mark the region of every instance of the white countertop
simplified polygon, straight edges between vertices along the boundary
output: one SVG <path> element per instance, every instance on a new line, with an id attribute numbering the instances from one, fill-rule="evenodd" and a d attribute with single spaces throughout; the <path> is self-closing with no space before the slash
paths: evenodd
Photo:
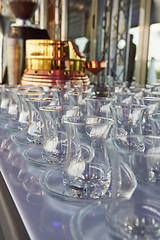
<path id="1" fill-rule="evenodd" d="M 1 125 L 0 132 L 0 164 L 1 172 L 7 186 L 26 229 L 30 238 L 33 240 L 57 240 L 71 240 L 73 239 L 70 232 L 69 224 L 71 216 L 80 208 L 78 206 L 54 199 L 43 192 L 38 182 L 37 177 L 41 174 L 42 170 L 38 170 L 33 167 L 28 167 L 22 157 L 22 152 L 25 148 L 16 146 L 10 139 L 10 134 L 8 130 L 4 129 L 3 125 Z"/>

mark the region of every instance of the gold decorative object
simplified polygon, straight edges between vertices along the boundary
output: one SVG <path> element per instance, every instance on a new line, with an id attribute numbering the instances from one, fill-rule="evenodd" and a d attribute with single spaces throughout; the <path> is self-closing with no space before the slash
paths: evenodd
<path id="1" fill-rule="evenodd" d="M 60 41 L 39 39 L 33 40 L 26 40 L 26 68 L 21 80 L 22 85 L 32 84 L 37 85 L 47 85 L 49 86 L 58 84 L 63 87 L 67 81 L 75 81 L 82 80 L 84 85 L 89 85 L 90 82 L 85 70 L 87 69 L 93 73 L 96 74 L 107 66 L 105 61 L 100 62 L 96 61 L 86 62 L 85 58 L 80 55 L 77 51 L 73 42 L 71 41 Z"/>

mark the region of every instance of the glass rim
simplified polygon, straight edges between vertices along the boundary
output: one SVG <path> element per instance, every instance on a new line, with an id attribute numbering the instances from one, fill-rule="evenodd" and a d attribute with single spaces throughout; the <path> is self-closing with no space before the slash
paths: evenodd
<path id="1" fill-rule="evenodd" d="M 134 108 L 132 109 L 136 108 L 134 109 L 138 108 L 137 109 L 139 108 L 140 109 L 145 109 L 148 107 L 146 105 L 140 104 L 141 105 L 137 104 L 129 104 L 123 103 L 117 104 L 119 103 L 114 103 L 109 107 L 113 108 L 117 108 L 118 109 L 122 108 L 125 109 L 123 108 L 128 109 L 126 108 L 130 109 Z"/>
<path id="2" fill-rule="evenodd" d="M 82 92 L 80 91 L 76 91 L 68 90 L 68 95 L 73 95 L 77 96 L 82 95 Z"/>
<path id="3" fill-rule="evenodd" d="M 63 118 L 63 122 L 67 124 L 75 125 L 84 126 L 84 125 L 87 126 L 93 125 L 96 126 L 103 126 L 107 124 L 113 125 L 115 121 L 111 118 L 96 116 L 64 116 Z M 87 120 L 92 119 L 101 119 L 105 121 L 101 123 L 102 122 L 85 122 L 84 120 L 85 120 L 89 119 Z M 79 121 L 78 123 L 78 118 L 80 120 L 84 119 L 82 120 L 84 121 Z M 73 121 L 68 121 L 71 120 Z M 77 121 L 75 121 L 76 119 Z"/>
<path id="4" fill-rule="evenodd" d="M 50 102 L 50 101 L 54 100 L 52 101 L 56 100 L 58 103 L 58 99 L 56 98 L 54 98 L 50 97 L 52 98 L 42 97 L 34 97 L 36 98 L 32 97 L 30 98 L 26 98 L 26 101 L 29 102 L 43 102 L 43 100 L 46 101 Z"/>
<path id="5" fill-rule="evenodd" d="M 34 91 L 22 90 L 23 91 L 19 90 L 18 89 L 17 95 L 23 96 L 24 95 L 30 95 L 28 96 L 32 95 L 30 96 L 34 95 L 32 96 L 36 95 L 34 96 L 41 95 L 45 95 L 45 92 L 38 91 Z"/>
<path id="6" fill-rule="evenodd" d="M 57 85 L 50 89 L 51 92 L 64 92 L 68 90 L 65 89 L 60 87 L 60 86 Z"/>
<path id="7" fill-rule="evenodd" d="M 160 121 L 160 117 L 159 118 L 155 118 L 156 116 L 160 116 L 160 113 L 160 112 L 156 112 L 158 113 L 153 113 L 149 114 L 149 118 L 155 120 L 156 121 Z"/>
<path id="8" fill-rule="evenodd" d="M 53 111 L 51 112 L 56 112 L 57 110 L 57 112 L 61 110 L 62 111 L 63 110 L 64 111 L 75 110 L 79 110 L 79 107 L 78 106 L 66 105 L 60 105 L 54 104 L 56 105 L 44 106 L 39 108 L 39 110 L 45 112 L 45 111 L 48 112 Z"/>
<path id="9" fill-rule="evenodd" d="M 152 95 L 152 94 L 160 94 L 158 91 L 153 91 L 149 93 L 149 96 L 150 96 L 150 94 Z M 152 97 L 152 96 L 151 96 Z"/>
<path id="10" fill-rule="evenodd" d="M 135 99 L 148 100 L 154 100 L 158 102 L 159 100 L 160 102 L 160 97 L 148 96 L 144 97 L 135 97 Z"/>
<path id="11" fill-rule="evenodd" d="M 89 100 L 94 101 L 102 101 L 100 100 L 104 101 L 108 101 L 106 100 L 110 101 L 114 101 L 114 99 L 105 97 L 91 96 L 93 97 L 86 97 L 85 100 L 87 100 L 91 101 Z"/>
<path id="12" fill-rule="evenodd" d="M 128 199 L 120 200 L 116 199 L 108 204 L 107 213 L 105 216 L 106 221 L 109 227 L 109 231 L 113 234 L 113 236 L 121 237 L 123 239 L 132 239 L 135 233 L 131 234 L 127 230 L 121 229 L 121 223 L 125 220 L 126 214 L 130 216 L 126 221 L 128 226 L 129 225 L 134 225 L 133 218 L 138 217 L 138 218 L 142 218 L 144 215 L 143 209 L 145 212 L 145 216 L 150 216 L 154 214 L 155 218 L 158 217 L 159 219 L 160 211 L 160 207 L 158 199 L 155 200 L 149 197 L 150 198 L 145 197 L 147 198 L 136 198 L 136 200 Z M 131 209 L 135 209 L 135 211 L 131 212 L 130 213 Z M 137 212 L 136 210 L 138 207 L 139 211 Z"/>

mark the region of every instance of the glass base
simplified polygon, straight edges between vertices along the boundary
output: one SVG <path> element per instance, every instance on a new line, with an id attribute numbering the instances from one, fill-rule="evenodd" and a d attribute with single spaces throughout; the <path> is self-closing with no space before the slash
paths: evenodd
<path id="1" fill-rule="evenodd" d="M 16 122 L 10 122 L 6 124 L 5 123 L 5 128 L 11 132 L 14 132 L 19 131 L 18 123 Z"/>
<path id="2" fill-rule="evenodd" d="M 53 169 L 46 172 L 40 176 L 40 183 L 43 190 L 46 194 L 55 199 L 71 203 L 75 203 L 81 206 L 87 204 L 91 203 L 92 199 L 81 198 L 75 197 L 69 194 L 63 182 L 63 175 L 61 169 L 60 171 Z"/>
<path id="3" fill-rule="evenodd" d="M 64 180 L 64 185 L 65 183 L 68 192 L 72 195 L 76 197 L 83 198 L 90 198 L 94 199 L 101 198 L 105 196 L 109 190 L 109 189 L 111 182 L 111 169 L 102 164 L 97 164 L 92 163 L 86 164 L 85 163 L 85 168 L 81 176 L 68 174 L 65 173 L 63 176 Z M 76 168 L 76 162 L 75 162 L 73 167 L 72 168 L 72 173 L 78 173 L 80 172 L 76 172 L 81 169 L 81 165 Z M 81 162 L 77 163 L 80 164 Z"/>
<path id="4" fill-rule="evenodd" d="M 24 130 L 24 131 L 19 132 L 14 134 L 11 136 L 11 140 L 17 145 L 20 146 L 29 147 L 33 147 L 33 149 L 35 148 L 39 148 L 40 144 L 36 144 L 28 141 L 28 135 L 27 131 Z"/>
<path id="5" fill-rule="evenodd" d="M 96 239 L 103 240 L 112 240 L 111 236 L 110 235 L 105 221 L 105 217 L 107 206 L 107 200 L 106 203 L 101 203 L 100 201 L 96 202 L 93 203 L 88 205 L 87 206 L 82 208 L 73 215 L 70 222 L 70 226 L 71 232 L 74 237 L 75 240 L 83 239 L 87 239 L 98 240 Z"/>
<path id="6" fill-rule="evenodd" d="M 74 195 L 73 193 L 69 192 L 67 188 L 64 183 L 64 177 L 61 169 L 60 171 L 59 171 L 55 169 L 51 169 L 40 176 L 40 183 L 44 192 L 48 195 L 55 199 L 68 202 L 79 204 L 89 203 L 93 201 L 96 201 L 97 197 L 96 199 L 90 197 Z M 121 193 L 118 197 L 120 198 L 127 199 L 132 196 L 133 192 L 135 189 L 135 184 L 133 184 L 134 180 L 130 174 L 130 172 L 127 168 L 125 171 L 122 171 L 122 180 Z M 108 190 L 105 195 L 105 196 L 98 198 L 100 199 L 107 200 L 114 197 L 110 191 Z M 127 178 L 129 174 L 130 178 Z M 126 185 L 126 181 L 127 179 L 127 183 Z M 127 191 L 127 196 L 126 194 Z"/>
<path id="7" fill-rule="evenodd" d="M 57 169 L 61 169 L 63 167 L 59 164 L 54 163 L 56 164 L 52 163 L 54 162 L 49 162 L 44 159 L 42 155 L 42 148 L 40 147 L 38 148 L 31 148 L 27 149 L 22 153 L 23 157 L 28 165 L 32 165 L 31 166 L 39 168 L 43 170 L 48 170 L 46 169 L 51 168 L 53 167 Z"/>

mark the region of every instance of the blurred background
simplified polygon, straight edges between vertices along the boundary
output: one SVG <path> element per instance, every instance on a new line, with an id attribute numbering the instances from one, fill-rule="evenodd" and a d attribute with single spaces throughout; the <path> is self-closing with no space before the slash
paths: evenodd
<path id="1" fill-rule="evenodd" d="M 143 86 L 151 81 L 149 77 L 156 78 L 152 81 L 158 81 L 160 78 L 160 48 L 159 44 L 160 34 L 160 0 L 84 0 L 41 0 L 35 12 L 29 21 L 36 28 L 47 30 L 50 39 L 63 41 L 65 40 L 74 42 L 77 51 L 88 61 L 106 61 L 106 67 L 97 74 L 87 72 L 92 83 L 99 85 L 104 85 L 110 81 L 126 81 L 130 83 L 135 82 Z M 0 68 L 1 83 L 6 81 L 5 68 L 6 67 L 5 50 L 6 38 L 8 37 L 10 26 L 13 28 L 13 23 L 17 23 L 15 19 L 15 15 L 6 0 L 0 0 L 1 10 L 0 24 L 1 22 L 0 46 L 3 51 L 0 51 L 1 69 Z"/>

